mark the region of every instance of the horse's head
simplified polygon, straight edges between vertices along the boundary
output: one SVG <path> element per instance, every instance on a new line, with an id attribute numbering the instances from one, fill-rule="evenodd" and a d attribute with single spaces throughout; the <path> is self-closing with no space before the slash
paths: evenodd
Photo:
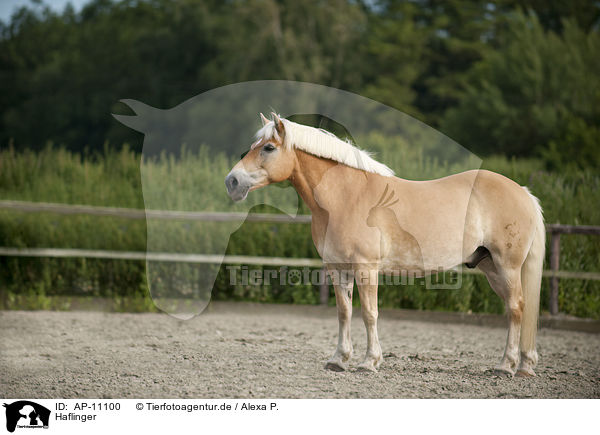
<path id="1" fill-rule="evenodd" d="M 284 123 L 278 115 L 273 113 L 273 120 L 268 120 L 261 112 L 260 117 L 264 126 L 256 133 L 256 141 L 252 144 L 250 149 L 232 169 L 225 179 L 225 183 L 229 196 L 235 201 L 244 200 L 249 192 L 273 183 L 283 181 L 289 178 L 294 168 L 296 160 L 295 154 L 291 147 L 284 147 L 285 130 Z"/>

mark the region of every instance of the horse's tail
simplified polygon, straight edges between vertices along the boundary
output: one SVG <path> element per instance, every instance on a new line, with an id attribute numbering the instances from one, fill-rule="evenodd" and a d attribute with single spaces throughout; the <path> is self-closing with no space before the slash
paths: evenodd
<path id="1" fill-rule="evenodd" d="M 524 301 L 524 305 L 520 338 L 521 360 L 521 366 L 528 364 L 532 368 L 537 364 L 536 337 L 538 325 L 538 320 L 542 274 L 545 254 L 545 229 L 541 206 L 538 199 L 534 196 L 525 188 L 533 203 L 535 211 L 535 220 L 536 226 L 533 241 L 521 270 L 521 278 Z"/>

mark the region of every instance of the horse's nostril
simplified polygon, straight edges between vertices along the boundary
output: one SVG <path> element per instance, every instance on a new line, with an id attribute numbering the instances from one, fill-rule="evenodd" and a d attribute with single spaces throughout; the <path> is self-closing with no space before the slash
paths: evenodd
<path id="1" fill-rule="evenodd" d="M 239 183 L 236 177 L 232 175 L 229 175 L 225 180 L 225 182 L 228 192 L 231 192 L 236 189 Z"/>

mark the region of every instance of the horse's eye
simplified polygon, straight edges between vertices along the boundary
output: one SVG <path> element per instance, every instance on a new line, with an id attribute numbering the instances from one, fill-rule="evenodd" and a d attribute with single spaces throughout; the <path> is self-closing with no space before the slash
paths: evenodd
<path id="1" fill-rule="evenodd" d="M 275 146 L 271 144 L 266 144 L 263 148 L 264 151 L 269 153 L 275 150 Z"/>
<path id="2" fill-rule="evenodd" d="M 244 152 L 242 155 L 241 153 L 240 160 L 244 158 L 248 153 L 250 151 L 248 151 Z"/>

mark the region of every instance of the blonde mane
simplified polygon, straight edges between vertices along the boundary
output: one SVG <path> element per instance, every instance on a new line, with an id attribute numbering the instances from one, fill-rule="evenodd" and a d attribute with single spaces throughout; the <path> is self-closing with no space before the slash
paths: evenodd
<path id="1" fill-rule="evenodd" d="M 394 172 L 387 166 L 373 159 L 370 153 L 358 148 L 348 141 L 341 140 L 333 134 L 324 130 L 300 124 L 281 118 L 285 131 L 283 146 L 289 149 L 295 148 L 317 156 L 333 160 L 351 167 L 384 176 L 393 176 Z M 273 121 L 268 121 L 256 134 L 257 140 L 274 138 L 280 140 L 277 130 Z"/>

